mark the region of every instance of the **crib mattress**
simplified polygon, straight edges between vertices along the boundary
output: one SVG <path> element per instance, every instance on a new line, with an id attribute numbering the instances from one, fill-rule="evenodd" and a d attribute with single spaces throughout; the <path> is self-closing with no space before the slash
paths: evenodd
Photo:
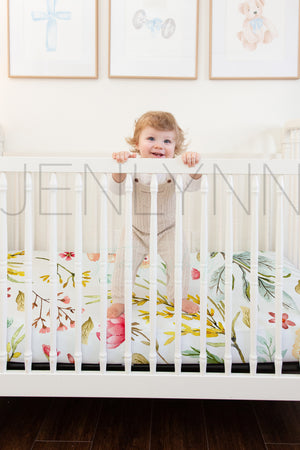
<path id="1" fill-rule="evenodd" d="M 232 355 L 234 363 L 244 363 L 249 361 L 250 336 L 250 254 L 246 251 L 233 254 L 232 299 Z M 57 274 L 58 280 L 57 348 L 58 362 L 73 364 L 75 348 L 75 253 L 65 251 L 58 254 Z M 99 363 L 99 343 L 102 338 L 99 324 L 100 312 L 100 296 L 99 253 L 88 253 L 83 255 L 82 347 L 83 363 L 95 364 Z M 48 253 L 35 251 L 33 257 L 32 347 L 33 353 L 33 362 L 43 363 L 49 361 L 50 343 L 49 285 L 50 279 L 50 262 Z M 208 275 L 207 357 L 208 363 L 224 363 L 225 323 L 224 286 L 225 266 L 224 254 L 219 252 L 209 254 Z M 24 251 L 15 251 L 8 254 L 8 285 L 7 300 L 8 308 L 7 331 L 7 357 L 9 362 L 23 362 L 25 344 L 24 283 Z M 258 322 L 257 335 L 257 353 L 259 362 L 270 362 L 274 361 L 275 345 L 275 254 L 268 252 L 259 252 L 258 266 L 259 278 Z M 300 271 L 285 259 L 283 279 L 282 352 L 284 361 L 296 361 L 300 359 Z M 149 319 L 149 259 L 147 256 L 138 272 L 133 294 L 132 339 L 133 364 L 147 364 L 149 359 L 150 328 Z M 175 331 L 174 306 L 166 296 L 166 267 L 162 260 L 158 258 L 157 329 L 157 363 L 172 364 L 174 360 L 174 347 Z M 182 333 L 181 342 L 183 363 L 192 364 L 197 362 L 200 352 L 199 314 L 193 315 L 182 313 Z M 123 315 L 118 318 L 107 321 L 107 337 L 108 364 L 123 364 L 124 358 L 125 321 Z M 200 253 L 190 253 L 191 264 L 189 298 L 199 304 L 200 271 Z M 114 267 L 115 253 L 111 252 L 108 259 L 108 304 L 111 300 L 110 289 L 111 277 Z"/>

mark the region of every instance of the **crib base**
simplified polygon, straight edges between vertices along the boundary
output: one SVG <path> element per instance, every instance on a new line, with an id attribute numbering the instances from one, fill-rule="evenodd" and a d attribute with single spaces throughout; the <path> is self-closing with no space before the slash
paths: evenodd
<path id="1" fill-rule="evenodd" d="M 135 398 L 174 398 L 197 399 L 226 399 L 300 401 L 299 375 L 284 374 L 280 376 L 265 374 L 257 374 L 253 376 L 249 374 L 237 374 L 233 373 L 229 376 L 222 373 L 218 373 L 202 375 L 198 373 L 178 374 L 162 373 L 150 374 L 146 372 L 133 372 L 129 374 L 122 372 L 110 372 L 103 374 L 96 372 L 84 372 L 78 373 L 67 371 L 58 371 L 54 373 L 47 373 L 43 370 L 32 371 L 28 374 L 14 369 L 0 375 L 0 396 L 50 397 L 112 397 Z"/>
<path id="2" fill-rule="evenodd" d="M 298 361 L 290 362 L 283 362 L 282 367 L 282 374 L 300 374 L 300 365 Z M 270 362 L 265 363 L 257 363 L 257 374 L 275 374 L 275 368 L 274 363 Z M 250 365 L 247 363 L 232 363 L 232 373 L 249 374 L 250 372 Z M 225 373 L 225 368 L 224 364 L 206 364 L 207 373 Z M 157 372 L 164 372 L 166 373 L 175 372 L 175 368 L 174 364 L 157 364 L 156 368 Z M 181 371 L 186 373 L 195 372 L 199 373 L 200 369 L 199 364 L 182 364 Z M 32 363 L 32 371 L 50 371 L 50 364 L 45 362 L 43 363 Z M 25 371 L 25 363 L 8 362 L 7 367 L 8 371 L 13 371 L 18 370 Z M 149 372 L 149 364 L 132 364 L 132 372 Z M 57 371 L 75 371 L 75 365 L 66 363 L 57 363 Z M 92 364 L 82 363 L 82 370 L 87 372 L 92 371 L 100 371 L 100 364 Z M 125 372 L 125 366 L 121 364 L 107 364 L 107 371 L 121 372 Z"/>

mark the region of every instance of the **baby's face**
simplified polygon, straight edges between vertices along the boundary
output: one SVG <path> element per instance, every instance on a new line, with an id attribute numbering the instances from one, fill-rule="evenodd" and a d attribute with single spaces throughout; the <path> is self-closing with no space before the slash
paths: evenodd
<path id="1" fill-rule="evenodd" d="M 262 6 L 259 1 L 253 0 L 247 2 L 248 6 L 245 7 L 247 12 L 247 16 L 249 19 L 253 19 L 256 17 L 260 17 L 262 13 Z"/>
<path id="2" fill-rule="evenodd" d="M 176 135 L 174 130 L 158 130 L 154 128 L 150 127 L 146 127 L 140 132 L 139 140 L 137 144 L 137 148 L 142 158 L 172 158 L 174 157 L 176 142 Z"/>

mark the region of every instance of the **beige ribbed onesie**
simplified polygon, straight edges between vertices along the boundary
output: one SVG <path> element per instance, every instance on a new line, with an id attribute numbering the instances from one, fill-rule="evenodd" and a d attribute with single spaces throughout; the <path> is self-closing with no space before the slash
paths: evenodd
<path id="1" fill-rule="evenodd" d="M 158 186 L 157 205 L 157 243 L 158 253 L 166 264 L 167 268 L 167 295 L 169 301 L 174 301 L 174 272 L 175 250 L 175 182 L 173 178 L 168 175 L 166 181 Z M 141 178 L 138 176 L 133 179 L 133 214 L 132 221 L 133 225 L 132 229 L 133 233 L 133 277 L 132 281 L 134 286 L 135 279 L 138 269 L 144 258 L 149 252 L 150 228 L 150 219 L 151 197 L 150 186 L 142 183 Z M 116 257 L 112 279 L 112 303 L 124 303 L 124 281 L 125 243 L 125 229 L 123 229 Z M 183 278 L 182 298 L 186 298 L 188 293 L 189 281 L 189 261 L 190 257 L 185 238 L 183 237 L 183 262 L 182 266 Z M 199 190 L 200 185 L 200 180 L 194 180 L 188 175 L 183 175 L 183 192 Z M 121 187 L 120 193 L 124 193 L 124 186 L 125 182 L 119 183 L 112 181 L 110 184 L 111 190 L 116 194 Z"/>

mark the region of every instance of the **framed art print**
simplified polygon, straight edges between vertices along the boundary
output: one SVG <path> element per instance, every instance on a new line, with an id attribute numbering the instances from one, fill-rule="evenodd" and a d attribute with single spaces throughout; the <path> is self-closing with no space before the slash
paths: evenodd
<path id="1" fill-rule="evenodd" d="M 192 79 L 197 78 L 197 52 L 198 30 L 198 0 L 110 0 L 110 54 L 109 77 L 140 78 L 169 78 Z"/>
<path id="2" fill-rule="evenodd" d="M 9 60 L 9 77 L 69 78 L 98 78 L 98 0 L 8 0 Z"/>
<path id="3" fill-rule="evenodd" d="M 210 79 L 299 79 L 299 0 L 210 0 Z"/>

